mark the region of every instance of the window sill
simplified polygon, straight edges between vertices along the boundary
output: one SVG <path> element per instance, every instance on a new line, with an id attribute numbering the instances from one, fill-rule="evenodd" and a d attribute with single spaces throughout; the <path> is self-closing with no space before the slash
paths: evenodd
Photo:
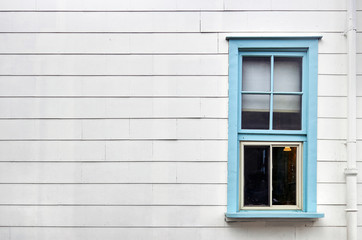
<path id="1" fill-rule="evenodd" d="M 291 211 L 245 211 L 241 212 L 231 212 L 225 213 L 226 220 L 227 222 L 232 221 L 239 221 L 263 219 L 293 219 L 312 220 L 310 221 L 317 220 L 318 218 L 322 218 L 324 217 L 324 213 L 311 212 Z"/>

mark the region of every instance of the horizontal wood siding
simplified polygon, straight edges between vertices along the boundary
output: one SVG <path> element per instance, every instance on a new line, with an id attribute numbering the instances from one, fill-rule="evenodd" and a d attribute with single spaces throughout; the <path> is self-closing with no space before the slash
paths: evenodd
<path id="1" fill-rule="evenodd" d="M 283 240 L 346 239 L 345 203 L 345 185 L 347 114 L 347 41 L 344 35 L 346 16 L 346 0 L 300 0 L 296 1 L 274 0 L 160 0 L 104 1 L 62 0 L 5 0 L 0 2 L 0 112 L 0 240 L 56 240 L 137 239 L 166 240 L 273 239 Z M 318 94 L 318 212 L 325 212 L 325 218 L 312 222 L 263 221 L 259 222 L 227 223 L 223 219 L 227 203 L 228 45 L 227 36 L 287 36 L 323 35 L 319 43 Z M 362 152 L 362 68 L 358 67 L 357 88 L 358 152 Z M 362 41 L 362 6 L 358 0 L 357 43 Z M 358 176 L 359 209 L 362 205 L 362 175 Z M 362 44 L 357 44 L 357 64 L 362 67 Z M 358 167 L 362 168 L 362 155 L 358 154 Z"/>

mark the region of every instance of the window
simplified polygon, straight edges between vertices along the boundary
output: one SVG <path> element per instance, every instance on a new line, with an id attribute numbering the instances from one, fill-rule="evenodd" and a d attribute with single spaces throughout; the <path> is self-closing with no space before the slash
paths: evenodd
<path id="1" fill-rule="evenodd" d="M 322 213 L 316 213 L 316 168 L 317 74 L 318 37 L 272 38 L 248 38 L 237 37 L 229 39 L 229 117 L 228 160 L 228 207 L 226 215 L 227 219 L 242 218 L 315 218 L 323 217 Z"/>

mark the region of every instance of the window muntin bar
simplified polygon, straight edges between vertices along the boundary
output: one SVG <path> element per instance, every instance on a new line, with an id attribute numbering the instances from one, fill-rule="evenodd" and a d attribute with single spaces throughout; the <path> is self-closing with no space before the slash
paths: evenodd
<path id="1" fill-rule="evenodd" d="M 239 128 L 239 132 L 249 131 L 254 130 L 258 131 L 262 130 L 269 131 L 280 130 L 284 131 L 299 130 L 303 130 L 303 105 L 299 104 L 300 107 L 295 114 L 289 114 L 281 113 L 279 109 L 274 111 L 274 107 L 278 107 L 281 99 L 288 99 L 288 97 L 282 97 L 280 96 L 276 97 L 278 101 L 274 104 L 274 95 L 298 95 L 301 97 L 289 97 L 289 98 L 294 100 L 293 104 L 296 102 L 304 102 L 303 91 L 302 86 L 303 88 L 303 71 L 302 66 L 305 60 L 302 53 L 298 52 L 299 53 L 277 54 L 271 53 L 269 56 L 264 54 L 257 53 L 250 56 L 250 53 L 241 54 L 241 62 L 242 70 L 247 69 L 254 69 L 251 65 L 255 59 L 260 58 L 264 65 L 268 61 L 264 59 L 270 59 L 270 74 L 266 74 L 268 79 L 270 76 L 270 84 L 264 84 L 269 87 L 258 88 L 257 86 L 249 87 L 253 85 L 250 81 L 253 78 L 249 76 L 249 82 L 244 86 L 245 75 L 242 71 L 240 86 L 241 84 L 240 110 L 241 108 L 239 115 L 241 120 Z M 247 119 L 255 120 L 257 117 L 250 117 L 249 111 L 249 110 L 244 111 L 243 98 L 247 94 L 269 95 L 269 128 L 261 127 L 257 127 L 253 128 L 252 124 L 248 124 Z M 283 115 L 287 116 L 284 125 L 281 118 Z M 297 120 L 295 124 L 286 124 L 293 122 L 293 119 Z M 283 71 L 282 68 L 290 68 Z M 264 66 L 263 68 L 265 73 L 266 66 Z M 249 115 L 248 117 L 243 116 L 243 114 Z M 244 67 L 246 61 L 248 66 Z M 273 122 L 277 120 L 277 124 Z M 254 85 L 258 85 L 255 82 Z M 266 80 L 263 82 L 267 83 Z"/>

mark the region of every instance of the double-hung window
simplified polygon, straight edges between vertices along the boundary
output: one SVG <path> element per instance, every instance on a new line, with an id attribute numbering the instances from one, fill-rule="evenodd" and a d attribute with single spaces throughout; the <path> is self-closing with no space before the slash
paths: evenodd
<path id="1" fill-rule="evenodd" d="M 228 207 L 226 215 L 227 219 L 238 218 L 318 218 L 324 215 L 316 212 L 316 154 L 317 100 L 317 75 L 318 37 L 282 38 L 238 38 L 229 38 L 229 105 L 228 162 Z"/>

